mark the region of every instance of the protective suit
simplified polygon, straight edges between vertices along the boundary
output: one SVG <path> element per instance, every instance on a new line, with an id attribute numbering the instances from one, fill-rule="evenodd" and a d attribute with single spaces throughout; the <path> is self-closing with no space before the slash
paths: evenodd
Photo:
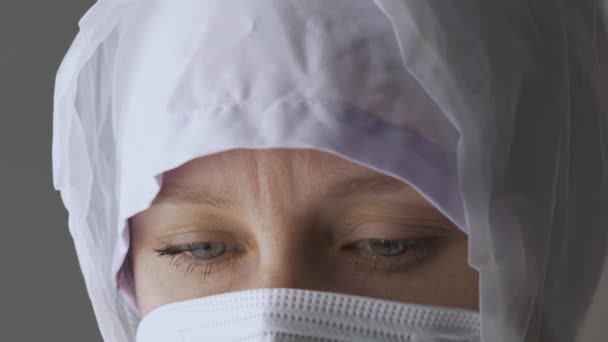
<path id="1" fill-rule="evenodd" d="M 311 148 L 329 152 L 409 183 L 469 236 L 469 264 L 480 273 L 480 335 L 483 342 L 550 341 L 573 341 L 592 297 L 608 246 L 608 100 L 608 46 L 604 3 L 592 0 L 511 1 L 379 0 L 208 0 L 161 1 L 99 0 L 81 20 L 79 32 L 58 71 L 55 91 L 53 157 L 54 182 L 69 212 L 69 226 L 102 335 L 106 341 L 134 341 L 139 320 L 124 261 L 129 248 L 128 219 L 149 206 L 162 185 L 162 173 L 199 157 L 236 148 Z"/>

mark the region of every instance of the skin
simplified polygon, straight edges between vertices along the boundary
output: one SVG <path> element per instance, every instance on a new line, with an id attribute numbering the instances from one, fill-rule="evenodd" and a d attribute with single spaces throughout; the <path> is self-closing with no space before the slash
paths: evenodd
<path id="1" fill-rule="evenodd" d="M 257 288 L 296 288 L 352 294 L 404 302 L 478 310 L 478 273 L 467 264 L 467 236 L 411 187 L 403 182 L 331 154 L 313 150 L 274 149 L 270 150 L 233 150 L 197 159 L 164 174 L 162 190 L 151 206 L 131 219 L 131 260 L 137 304 L 142 317 L 161 305 L 222 293 Z M 370 240 L 397 240 L 390 250 L 390 243 L 370 244 Z M 211 253 L 205 253 L 203 242 L 211 242 Z M 193 250 L 180 252 L 187 244 Z M 176 255 L 162 255 L 169 250 Z"/>

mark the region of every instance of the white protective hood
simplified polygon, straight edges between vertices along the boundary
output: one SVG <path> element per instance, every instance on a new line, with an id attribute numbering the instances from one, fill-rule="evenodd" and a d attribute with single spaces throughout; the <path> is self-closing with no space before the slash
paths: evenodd
<path id="1" fill-rule="evenodd" d="M 408 182 L 470 236 L 470 265 L 480 272 L 481 331 L 484 342 L 549 341 L 573 341 L 594 292 L 608 244 L 608 103 L 608 55 L 607 26 L 599 0 L 486 1 L 406 0 L 164 0 L 99 0 L 80 21 L 80 31 L 60 67 L 56 81 L 53 152 L 54 182 L 69 212 L 69 226 L 100 328 L 106 341 L 133 341 L 138 319 L 123 263 L 129 246 L 126 219 L 147 208 L 159 190 L 164 172 L 196 158 L 236 148 L 314 148 L 332 153 Z"/>

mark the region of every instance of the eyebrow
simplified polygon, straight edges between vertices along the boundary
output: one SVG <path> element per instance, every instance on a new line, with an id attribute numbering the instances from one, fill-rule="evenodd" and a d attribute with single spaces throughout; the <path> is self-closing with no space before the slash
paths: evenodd
<path id="1" fill-rule="evenodd" d="M 375 175 L 371 176 L 348 179 L 331 186 L 327 192 L 327 198 L 339 198 L 352 197 L 362 195 L 369 195 L 394 192 L 406 190 L 410 188 L 407 184 L 395 178 L 379 175 Z"/>
<path id="2" fill-rule="evenodd" d="M 234 209 L 234 201 L 228 197 L 222 194 L 213 192 L 200 185 L 187 186 L 174 183 L 165 183 L 156 197 L 153 202 L 156 204 L 160 203 L 181 204 L 187 204 L 214 207 L 220 209 Z"/>
<path id="3" fill-rule="evenodd" d="M 175 183 L 165 183 L 152 203 L 187 204 L 214 207 L 214 208 L 231 210 L 235 208 L 235 201 L 229 197 L 221 193 L 213 192 L 201 185 L 196 185 L 188 186 Z M 400 191 L 407 190 L 410 188 L 407 184 L 397 179 L 391 177 L 374 175 L 365 177 L 353 178 L 339 182 L 330 186 L 324 196 L 329 199 L 335 199 Z"/>

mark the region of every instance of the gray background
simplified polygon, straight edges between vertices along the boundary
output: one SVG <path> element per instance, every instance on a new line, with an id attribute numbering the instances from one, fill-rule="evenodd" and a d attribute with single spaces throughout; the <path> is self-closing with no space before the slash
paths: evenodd
<path id="1" fill-rule="evenodd" d="M 0 341 L 83 341 L 102 341 L 97 327 L 79 268 L 72 240 L 67 229 L 67 213 L 52 185 L 51 162 L 52 95 L 56 70 L 77 31 L 77 21 L 95 1 L 89 0 L 0 0 L 0 230 Z"/>
<path id="2" fill-rule="evenodd" d="M 0 0 L 0 221 L 2 225 L 0 232 L 0 341 L 102 341 L 100 337 L 78 265 L 72 241 L 67 229 L 67 215 L 58 195 L 52 188 L 51 164 L 52 95 L 55 74 L 61 60 L 77 31 L 77 21 L 95 1 L 89 0 Z M 604 291 L 596 297 L 592 311 L 580 341 L 608 341 L 608 280 L 608 268 L 601 287 Z"/>

